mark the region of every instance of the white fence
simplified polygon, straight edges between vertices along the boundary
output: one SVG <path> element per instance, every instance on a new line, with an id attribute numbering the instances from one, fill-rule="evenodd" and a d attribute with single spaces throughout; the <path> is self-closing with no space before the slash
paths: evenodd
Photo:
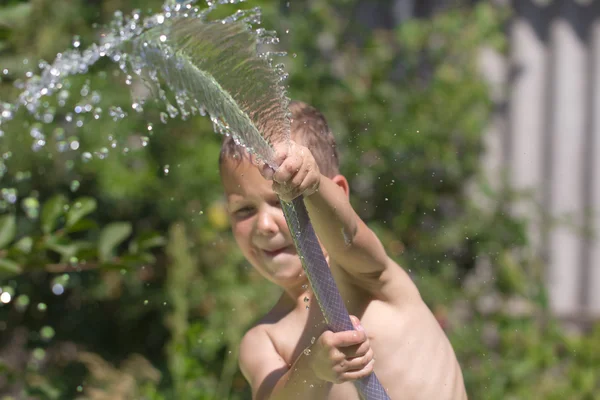
<path id="1" fill-rule="evenodd" d="M 499 182 L 500 171 L 507 171 L 511 186 L 520 189 L 533 189 L 536 205 L 523 202 L 515 211 L 535 218 L 542 211 L 548 217 L 537 219 L 532 229 L 532 237 L 546 264 L 548 286 L 552 307 L 558 316 L 576 319 L 600 318 L 600 239 L 584 231 L 600 234 L 600 0 L 513 0 L 512 5 L 516 14 L 508 30 L 510 47 L 509 58 L 504 58 L 489 51 L 483 51 L 483 70 L 493 84 L 495 100 L 505 104 L 496 115 L 488 134 L 488 152 L 485 162 L 491 176 Z M 549 224 L 555 217 L 569 223 Z"/>

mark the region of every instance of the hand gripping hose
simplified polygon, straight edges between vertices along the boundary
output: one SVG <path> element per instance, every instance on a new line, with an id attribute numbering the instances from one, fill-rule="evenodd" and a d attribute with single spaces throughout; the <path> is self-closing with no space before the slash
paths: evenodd
<path id="1" fill-rule="evenodd" d="M 353 330 L 354 328 L 343 300 L 339 292 L 309 218 L 307 210 L 302 197 L 298 197 L 290 202 L 281 201 L 283 211 L 304 270 L 312 287 L 314 294 L 320 307 L 330 330 L 334 332 Z M 356 382 L 356 387 L 364 400 L 389 400 L 388 395 L 374 373 Z"/>

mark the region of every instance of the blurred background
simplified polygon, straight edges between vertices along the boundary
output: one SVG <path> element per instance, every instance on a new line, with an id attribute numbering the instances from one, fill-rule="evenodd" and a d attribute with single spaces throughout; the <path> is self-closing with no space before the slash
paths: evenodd
<path id="1" fill-rule="evenodd" d="M 391 256 L 410 273 L 456 349 L 471 399 L 600 399 L 600 245 L 596 235 L 600 225 L 600 4 L 598 0 L 443 1 L 439 0 L 250 0 L 242 5 L 221 7 L 224 16 L 240 8 L 261 6 L 264 26 L 280 35 L 290 97 L 311 103 L 324 112 L 338 140 L 344 174 L 350 179 L 354 208 L 380 236 Z M 42 126 L 21 110 L 0 132 L 0 399 L 251 399 L 250 390 L 237 368 L 237 346 L 242 334 L 275 300 L 279 292 L 254 273 L 234 245 L 223 205 L 217 165 L 220 141 L 207 117 L 178 118 L 150 101 L 139 107 L 145 86 L 120 71 L 116 64 L 104 59 L 83 75 L 73 76 L 47 106 L 56 110 L 56 117 Z M 75 46 L 84 49 L 100 40 L 117 11 L 161 12 L 161 0 L 4 0 L 0 8 L 0 97 L 3 102 L 14 102 L 26 77 L 39 72 L 38 61 L 52 62 L 57 54 Z M 87 116 L 75 108 L 91 104 Z"/>

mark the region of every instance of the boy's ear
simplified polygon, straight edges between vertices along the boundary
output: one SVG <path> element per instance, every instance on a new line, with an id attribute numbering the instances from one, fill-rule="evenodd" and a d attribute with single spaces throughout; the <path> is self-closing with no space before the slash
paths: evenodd
<path id="1" fill-rule="evenodd" d="M 330 179 L 343 190 L 347 197 L 349 197 L 350 191 L 349 184 L 346 178 L 342 175 L 339 175 L 339 174 Z"/>

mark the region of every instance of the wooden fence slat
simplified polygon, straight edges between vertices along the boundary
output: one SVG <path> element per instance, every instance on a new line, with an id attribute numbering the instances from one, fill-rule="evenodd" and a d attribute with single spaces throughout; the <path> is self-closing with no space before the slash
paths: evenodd
<path id="1" fill-rule="evenodd" d="M 510 172 L 510 183 L 516 190 L 526 190 L 539 189 L 541 184 L 543 175 L 542 166 L 542 146 L 544 123 L 544 97 L 546 93 L 545 87 L 547 70 L 546 59 L 546 50 L 544 44 L 536 34 L 530 22 L 523 18 L 517 17 L 513 24 L 510 41 L 511 45 L 511 63 L 518 73 L 512 85 L 509 101 L 509 135 L 505 138 L 507 151 L 506 162 Z M 516 204 L 514 210 L 515 214 L 528 217 L 536 215 L 535 205 L 531 202 L 521 202 Z M 530 234 L 534 247 L 539 248 L 540 244 L 540 233 L 539 228 L 532 224 Z M 538 190 L 534 197 L 538 204 L 540 200 Z"/>
<path id="2" fill-rule="evenodd" d="M 553 217 L 568 217 L 571 224 L 582 224 L 581 207 L 583 203 L 582 195 L 583 191 L 581 176 L 583 172 L 581 159 L 585 137 L 586 49 L 570 23 L 562 15 L 552 22 L 550 38 L 553 54 L 555 88 L 552 115 L 546 116 L 552 119 L 551 146 L 552 153 L 545 156 L 552 157 L 550 199 L 550 212 Z M 560 316 L 576 313 L 580 311 L 578 291 L 580 289 L 578 276 L 581 272 L 581 236 L 570 227 L 561 224 L 553 227 L 549 235 L 548 252 L 549 256 L 548 271 L 548 286 L 553 310 Z"/>
<path id="3" fill-rule="evenodd" d="M 592 213 L 594 234 L 590 254 L 590 277 L 589 286 L 590 302 L 589 313 L 600 319 L 600 18 L 594 22 L 592 30 L 592 44 L 590 48 L 595 59 L 593 63 L 595 70 L 591 72 L 595 75 L 594 83 L 593 100 L 594 104 L 593 121 L 593 131 L 594 137 L 593 141 L 592 176 L 591 189 L 592 199 L 591 203 L 593 208 Z"/>

